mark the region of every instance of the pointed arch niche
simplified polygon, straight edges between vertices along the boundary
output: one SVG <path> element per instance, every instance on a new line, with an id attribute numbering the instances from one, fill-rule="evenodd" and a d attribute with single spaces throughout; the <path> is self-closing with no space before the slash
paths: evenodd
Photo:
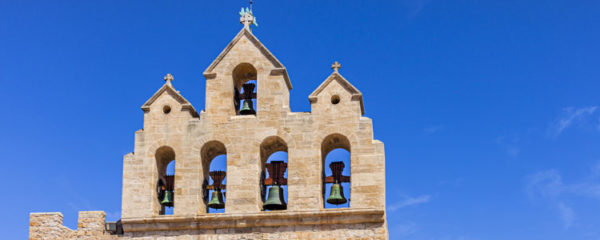
<path id="1" fill-rule="evenodd" d="M 225 212 L 226 192 L 227 154 L 226 149 L 224 144 L 218 141 L 211 141 L 206 143 L 205 143 L 201 149 L 201 157 L 203 173 L 203 201 L 205 205 L 207 213 L 221 213 Z M 212 205 L 212 202 L 214 205 L 214 200 L 222 201 L 222 206 Z M 217 182 L 214 181 L 216 177 Z M 217 176 L 221 174 L 221 177 Z"/>
<path id="2" fill-rule="evenodd" d="M 259 209 L 268 210 L 283 210 L 287 209 L 287 195 L 288 191 L 287 186 L 288 170 L 287 172 L 288 154 L 288 147 L 285 141 L 279 137 L 275 136 L 265 138 L 260 146 L 261 168 L 262 169 L 260 179 L 262 204 Z M 272 209 L 265 205 L 270 192 L 275 186 L 279 186 L 281 193 L 280 199 L 283 204 L 280 208 L 276 207 Z M 280 171 L 283 172 L 283 179 L 279 182 L 274 182 L 267 168 L 267 164 L 275 164 L 279 165 L 279 169 L 286 168 Z M 282 163 L 277 163 L 281 161 Z"/>
<path id="3" fill-rule="evenodd" d="M 175 152 L 171 147 L 167 146 L 162 146 L 156 150 L 155 156 L 157 169 L 158 173 L 157 186 L 157 191 L 158 211 L 158 215 L 172 215 L 174 211 L 175 201 L 175 195 L 174 191 L 175 187 Z"/>
<path id="4" fill-rule="evenodd" d="M 257 103 L 257 72 L 256 68 L 252 65 L 248 63 L 241 63 L 234 68 L 232 73 L 234 90 L 233 102 L 236 115 L 256 115 Z"/>
<path id="5" fill-rule="evenodd" d="M 323 186 L 323 200 L 324 208 L 346 208 L 350 207 L 350 192 L 351 186 L 350 177 L 351 147 L 348 138 L 340 134 L 331 134 L 323 140 L 321 147 Z M 338 186 L 333 187 L 337 182 Z M 334 194 L 331 194 L 332 190 L 334 190 Z"/>

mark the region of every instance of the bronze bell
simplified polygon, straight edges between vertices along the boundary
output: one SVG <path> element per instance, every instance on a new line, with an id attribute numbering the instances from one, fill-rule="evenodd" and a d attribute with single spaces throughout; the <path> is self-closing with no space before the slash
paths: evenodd
<path id="1" fill-rule="evenodd" d="M 343 204 L 347 202 L 347 200 L 344 196 L 343 192 L 343 188 L 339 183 L 335 183 L 331 186 L 330 195 L 327 199 L 327 203 L 336 205 Z"/>
<path id="2" fill-rule="evenodd" d="M 276 185 L 269 187 L 269 191 L 268 196 L 266 201 L 264 202 L 263 207 L 266 210 L 284 210 L 288 207 L 287 206 L 285 202 L 283 194 L 283 190 L 280 186 Z"/>
<path id="3" fill-rule="evenodd" d="M 160 203 L 161 205 L 171 207 L 173 206 L 173 192 L 168 190 L 166 191 L 164 191 L 164 196 L 161 202 Z"/>
<path id="4" fill-rule="evenodd" d="M 255 110 L 253 108 L 253 103 L 251 99 L 245 99 L 244 98 L 242 107 L 240 110 L 240 114 L 243 115 L 251 115 L 255 114 Z"/>
<path id="5" fill-rule="evenodd" d="M 209 208 L 218 209 L 223 209 L 225 205 L 223 199 L 223 195 L 219 189 L 216 190 L 212 192 L 212 196 L 210 202 L 207 204 Z"/>

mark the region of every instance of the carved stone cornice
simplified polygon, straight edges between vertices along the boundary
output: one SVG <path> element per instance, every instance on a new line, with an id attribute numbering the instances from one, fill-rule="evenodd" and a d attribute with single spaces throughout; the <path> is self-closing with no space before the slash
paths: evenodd
<path id="1" fill-rule="evenodd" d="M 385 221 L 384 210 L 372 209 L 328 209 L 330 210 L 310 211 L 274 211 L 254 213 L 238 213 L 234 214 L 222 213 L 209 214 L 193 216 L 158 216 L 146 218 L 127 218 L 121 219 L 124 231 L 129 232 L 162 231 L 193 230 L 235 228 L 272 227 L 328 224 L 326 225 L 341 224 L 382 223 Z"/>

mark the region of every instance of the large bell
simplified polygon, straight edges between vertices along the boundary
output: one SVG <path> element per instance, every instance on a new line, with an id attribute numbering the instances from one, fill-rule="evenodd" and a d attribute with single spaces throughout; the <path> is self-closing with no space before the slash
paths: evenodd
<path id="1" fill-rule="evenodd" d="M 253 104 L 251 99 L 245 99 L 244 98 L 242 107 L 240 110 L 240 114 L 243 115 L 251 115 L 255 114 L 255 110 L 253 108 Z"/>
<path id="2" fill-rule="evenodd" d="M 164 192 L 164 196 L 161 202 L 160 203 L 161 205 L 171 207 L 173 206 L 173 192 L 168 190 Z"/>
<path id="3" fill-rule="evenodd" d="M 216 190 L 212 192 L 212 196 L 210 202 L 209 201 L 208 206 L 209 208 L 218 209 L 223 209 L 225 205 L 223 201 L 223 195 L 220 190 Z"/>
<path id="4" fill-rule="evenodd" d="M 283 210 L 287 208 L 287 206 L 284 200 L 283 194 L 283 190 L 280 186 L 276 185 L 270 187 L 267 199 L 264 203 L 262 207 L 266 210 Z"/>
<path id="5" fill-rule="evenodd" d="M 336 205 L 343 204 L 347 202 L 347 200 L 344 196 L 343 192 L 343 188 L 339 183 L 335 183 L 331 186 L 330 195 L 327 199 L 327 203 Z"/>

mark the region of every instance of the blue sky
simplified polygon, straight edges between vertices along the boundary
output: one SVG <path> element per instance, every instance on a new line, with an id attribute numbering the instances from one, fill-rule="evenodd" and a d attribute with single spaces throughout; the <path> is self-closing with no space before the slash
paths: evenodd
<path id="1" fill-rule="evenodd" d="M 599 92 L 600 84 L 600 1 L 446 1 L 432 0 L 362 1 L 256 1 L 254 10 L 260 25 L 253 32 L 287 68 L 293 85 L 290 102 L 293 111 L 311 111 L 307 96 L 331 73 L 330 64 L 336 60 L 342 64 L 341 73 L 364 94 L 366 116 L 373 119 L 376 138 L 386 145 L 387 214 L 390 239 L 439 240 L 515 239 L 600 239 L 600 112 Z M 133 133 L 142 127 L 141 105 L 163 84 L 162 77 L 169 72 L 175 76 L 174 85 L 198 109 L 204 109 L 204 70 L 241 28 L 237 13 L 246 1 L 6 1 L 0 1 L 0 83 L 0 127 L 0 154 L 7 186 L 0 200 L 2 206 L 0 231 L 9 239 L 22 239 L 27 237 L 29 211 L 63 211 L 66 226 L 75 228 L 78 210 L 105 210 L 111 220 L 119 219 L 123 154 L 133 151 Z"/>

